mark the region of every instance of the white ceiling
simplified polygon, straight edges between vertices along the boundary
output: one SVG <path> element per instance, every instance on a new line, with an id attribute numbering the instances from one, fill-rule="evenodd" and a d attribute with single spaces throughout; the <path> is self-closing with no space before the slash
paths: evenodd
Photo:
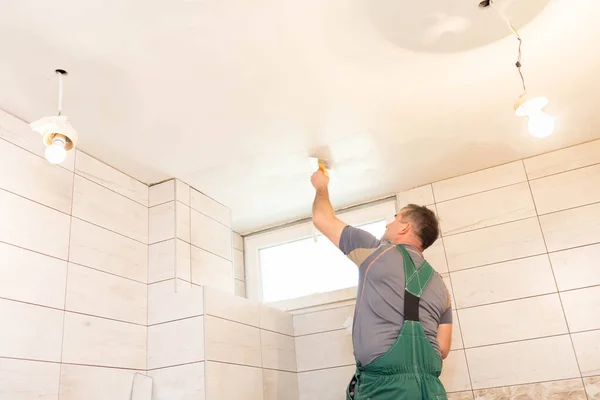
<path id="1" fill-rule="evenodd" d="M 4 0 L 0 6 L 0 108 L 28 122 L 55 113 L 56 81 L 53 71 L 57 68 L 67 69 L 64 110 L 80 135 L 80 148 L 149 184 L 175 176 L 232 208 L 235 230 L 246 232 L 309 215 L 312 200 L 307 156 L 319 147 L 328 146 L 336 168 L 332 184 L 333 201 L 338 207 L 382 197 L 396 191 L 599 137 L 600 5 L 598 0 L 496 0 L 520 29 L 524 42 L 523 68 L 529 88 L 551 99 L 547 111 L 558 118 L 555 135 L 539 141 L 526 133 L 526 120 L 515 118 L 511 106 L 520 93 L 520 82 L 514 66 L 517 43 L 494 10 L 477 10 L 478 0 L 316 0 L 294 1 L 266 0 L 136 0 L 90 1 Z"/>

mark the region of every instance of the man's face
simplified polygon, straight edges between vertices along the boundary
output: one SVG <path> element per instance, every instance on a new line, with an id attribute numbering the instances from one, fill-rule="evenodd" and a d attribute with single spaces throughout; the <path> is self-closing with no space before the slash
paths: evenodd
<path id="1" fill-rule="evenodd" d="M 409 232 L 410 226 L 406 221 L 403 223 L 402 218 L 403 211 L 402 210 L 395 216 L 395 220 L 386 225 L 386 230 L 382 238 L 383 239 L 392 242 L 396 241 Z"/>

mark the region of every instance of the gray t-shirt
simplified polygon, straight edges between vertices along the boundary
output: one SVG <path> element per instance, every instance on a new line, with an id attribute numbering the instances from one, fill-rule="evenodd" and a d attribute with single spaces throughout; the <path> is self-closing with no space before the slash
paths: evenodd
<path id="1" fill-rule="evenodd" d="M 404 263 L 402 254 L 392 243 L 378 240 L 370 233 L 347 225 L 343 230 L 340 240 L 340 248 L 359 268 L 359 281 L 353 327 L 353 344 L 356 361 L 366 365 L 387 351 L 396 340 L 404 321 L 404 292 L 405 284 Z M 420 302 L 420 321 L 429 340 L 435 350 L 440 354 L 440 348 L 437 339 L 437 331 L 439 324 L 452 324 L 452 315 L 449 293 L 440 274 L 436 272 L 422 294 Z M 417 249 L 411 246 L 405 246 L 417 268 L 425 261 Z"/>

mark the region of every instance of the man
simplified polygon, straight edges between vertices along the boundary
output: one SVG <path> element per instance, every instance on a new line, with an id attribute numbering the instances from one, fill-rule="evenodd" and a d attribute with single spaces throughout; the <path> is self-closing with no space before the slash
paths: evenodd
<path id="1" fill-rule="evenodd" d="M 449 294 L 441 277 L 424 259 L 422 252 L 434 243 L 439 234 L 439 225 L 435 214 L 427 208 L 411 204 L 405 207 L 386 228 L 384 236 L 379 241 L 368 232 L 346 225 L 335 216 L 328 194 L 329 177 L 320 170 L 313 174 L 311 180 L 316 192 L 313 208 L 313 220 L 316 227 L 359 267 L 359 280 L 353 327 L 353 345 L 357 368 L 346 392 L 346 398 L 356 400 L 390 400 L 447 399 L 445 390 L 439 379 L 442 367 L 442 359 L 449 354 L 452 328 L 452 314 Z"/>

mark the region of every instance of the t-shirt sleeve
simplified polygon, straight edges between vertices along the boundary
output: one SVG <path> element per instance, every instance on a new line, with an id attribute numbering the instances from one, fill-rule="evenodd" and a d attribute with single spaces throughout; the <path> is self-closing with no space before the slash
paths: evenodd
<path id="1" fill-rule="evenodd" d="M 346 255 L 348 255 L 355 250 L 360 248 L 369 249 L 376 248 L 380 245 L 380 241 L 370 233 L 361 229 L 350 226 L 346 226 L 343 230 L 340 238 L 339 249 Z"/>
<path id="2" fill-rule="evenodd" d="M 452 324 L 453 322 L 453 315 L 451 307 L 448 307 L 446 311 L 442 314 L 440 321 L 440 324 Z"/>

